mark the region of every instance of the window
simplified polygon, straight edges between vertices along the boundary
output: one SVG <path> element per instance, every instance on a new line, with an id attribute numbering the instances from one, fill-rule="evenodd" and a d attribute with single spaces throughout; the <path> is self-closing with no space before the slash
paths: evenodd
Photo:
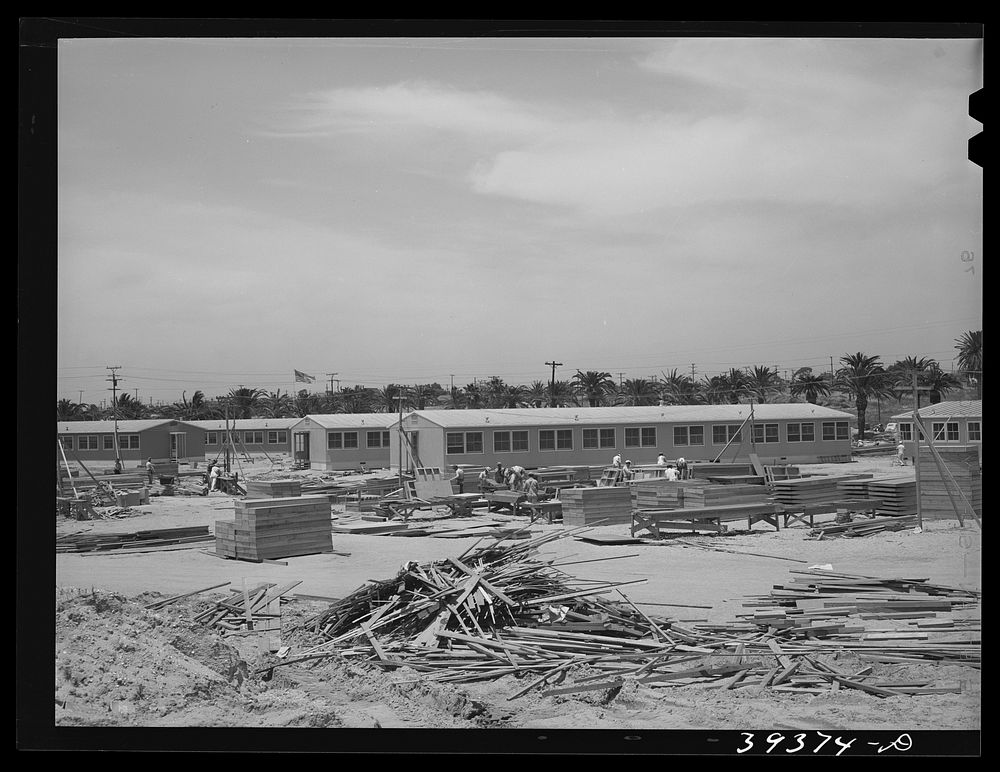
<path id="1" fill-rule="evenodd" d="M 511 448 L 511 439 L 509 431 L 505 431 L 501 432 L 493 432 L 493 448 L 494 452 L 509 452 Z"/>
<path id="2" fill-rule="evenodd" d="M 970 421 L 967 426 L 968 430 L 968 437 L 969 441 L 981 441 L 981 422 L 977 421 Z"/>
<path id="3" fill-rule="evenodd" d="M 556 448 L 562 450 L 573 450 L 572 430 L 556 430 Z"/>
<path id="4" fill-rule="evenodd" d="M 389 444 L 390 432 L 386 431 L 370 431 L 366 433 L 366 444 L 368 448 L 378 448 L 383 447 L 388 448 Z"/>
<path id="5" fill-rule="evenodd" d="M 267 438 L 268 444 L 288 444 L 288 436 L 286 431 L 268 431 Z"/>
<path id="6" fill-rule="evenodd" d="M 610 448 L 616 447 L 615 428 L 602 428 L 600 429 L 583 429 L 583 449 Z"/>
<path id="7" fill-rule="evenodd" d="M 206 432 L 205 439 L 205 445 L 218 445 L 218 432 Z"/>
<path id="8" fill-rule="evenodd" d="M 479 453 L 483 453 L 483 432 L 451 432 L 446 434 L 447 454 Z"/>
<path id="9" fill-rule="evenodd" d="M 328 449 L 334 450 L 339 449 L 354 449 L 358 448 L 358 432 L 330 432 L 328 435 Z"/>
<path id="10" fill-rule="evenodd" d="M 260 431 L 244 431 L 244 444 L 263 444 L 264 440 L 264 434 L 262 430 Z"/>
<path id="11" fill-rule="evenodd" d="M 900 440 L 912 441 L 913 437 L 913 426 L 909 423 L 899 423 L 899 434 Z M 823 439 L 826 439 L 825 435 Z"/>
<path id="12" fill-rule="evenodd" d="M 741 424 L 733 424 L 731 425 L 713 425 L 712 429 L 713 433 L 713 444 L 722 445 L 727 445 L 730 441 L 737 442 L 741 442 Z"/>
<path id="13" fill-rule="evenodd" d="M 119 434 L 119 449 L 124 450 L 138 450 L 140 447 L 138 434 Z M 113 448 L 113 435 L 111 438 Z"/>
<path id="14" fill-rule="evenodd" d="M 528 438 L 529 432 L 525 430 L 494 432 L 494 450 L 498 452 L 526 452 L 528 449 Z"/>
<path id="15" fill-rule="evenodd" d="M 626 448 L 635 447 L 655 447 L 656 443 L 656 431 L 655 427 L 637 427 L 633 428 L 625 428 L 625 436 L 624 440 Z"/>
<path id="16" fill-rule="evenodd" d="M 60 437 L 60 441 L 62 445 L 65 450 L 74 450 L 73 436 L 69 436 L 64 436 Z"/>
<path id="17" fill-rule="evenodd" d="M 752 429 L 752 439 L 755 444 L 774 443 L 779 442 L 779 425 L 775 423 L 773 424 L 753 424 Z"/>
<path id="18" fill-rule="evenodd" d="M 836 422 L 822 422 L 822 438 L 824 441 L 833 440 L 850 440 L 850 432 L 849 423 L 845 421 L 838 421 Z"/>
<path id="19" fill-rule="evenodd" d="M 932 439 L 936 441 L 958 442 L 959 438 L 959 426 L 957 422 L 934 422 L 932 425 Z"/>
<path id="20" fill-rule="evenodd" d="M 673 429 L 674 445 L 679 446 L 696 445 L 700 446 L 705 444 L 704 433 L 704 426 L 675 426 Z"/>
<path id="21" fill-rule="evenodd" d="M 80 435 L 77 439 L 77 446 L 79 450 L 98 450 L 98 435 Z"/>
<path id="22" fill-rule="evenodd" d="M 786 426 L 787 442 L 812 442 L 815 440 L 813 423 L 790 423 Z"/>
<path id="23" fill-rule="evenodd" d="M 103 450 L 114 450 L 114 435 L 103 435 Z"/>
<path id="24" fill-rule="evenodd" d="M 555 430 L 539 430 L 539 441 L 538 446 L 540 451 L 546 451 L 555 450 Z"/>

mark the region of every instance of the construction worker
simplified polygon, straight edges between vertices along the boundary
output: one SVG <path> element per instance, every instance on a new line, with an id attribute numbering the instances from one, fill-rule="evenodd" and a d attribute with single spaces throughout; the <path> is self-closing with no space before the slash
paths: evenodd
<path id="1" fill-rule="evenodd" d="M 455 475 L 452 479 L 456 483 L 459 495 L 464 493 L 464 470 L 457 465 L 453 465 L 453 470 L 455 471 Z"/>
<path id="2" fill-rule="evenodd" d="M 676 470 L 673 465 L 668 465 L 665 470 L 664 475 L 664 479 L 671 481 L 676 481 L 678 478 L 678 474 Z"/>
<path id="3" fill-rule="evenodd" d="M 898 445 L 896 449 L 897 453 L 894 465 L 905 466 L 905 444 L 901 441 Z"/>
<path id="4" fill-rule="evenodd" d="M 114 474 L 121 474 L 123 468 L 122 463 L 120 458 L 116 458 L 114 466 Z"/>
<path id="5" fill-rule="evenodd" d="M 218 479 L 221 473 L 220 467 L 215 463 L 213 463 L 210 471 L 209 480 L 210 478 L 209 487 L 209 492 L 217 490 Z"/>
<path id="6" fill-rule="evenodd" d="M 612 465 L 616 468 L 622 468 L 622 458 L 620 452 L 613 457 L 612 461 Z"/>
<path id="7" fill-rule="evenodd" d="M 480 492 L 485 493 L 489 491 L 489 479 L 490 481 L 489 469 L 484 467 L 484 469 L 480 473 L 478 477 Z"/>
<path id="8" fill-rule="evenodd" d="M 496 468 L 494 478 L 495 482 L 502 485 L 506 482 L 507 474 L 501 462 L 496 463 Z"/>
<path id="9" fill-rule="evenodd" d="M 677 458 L 677 467 L 679 479 L 683 480 L 688 479 L 688 466 L 686 461 L 684 457 Z"/>
<path id="10" fill-rule="evenodd" d="M 148 484 L 152 485 L 155 469 L 152 458 L 151 457 L 147 459 L 146 466 L 145 464 L 148 477 Z"/>
<path id="11" fill-rule="evenodd" d="M 626 460 L 624 466 L 622 470 L 622 481 L 626 482 L 630 480 L 634 477 L 634 471 L 632 468 L 632 460 Z"/>
<path id="12" fill-rule="evenodd" d="M 523 466 L 515 465 L 509 468 L 508 484 L 511 490 L 519 491 L 523 490 L 523 482 L 525 477 L 526 471 Z"/>
<path id="13" fill-rule="evenodd" d="M 665 456 L 661 451 L 657 458 L 657 465 L 662 466 L 667 466 L 667 461 Z"/>
<path id="14" fill-rule="evenodd" d="M 524 489 L 527 501 L 533 503 L 538 502 L 538 481 L 534 474 L 528 474 L 525 482 Z"/>

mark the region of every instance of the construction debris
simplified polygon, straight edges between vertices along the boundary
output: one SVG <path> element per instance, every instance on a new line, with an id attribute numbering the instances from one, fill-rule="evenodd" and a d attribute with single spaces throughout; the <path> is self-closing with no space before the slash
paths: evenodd
<path id="1" fill-rule="evenodd" d="M 194 526 L 162 529 L 146 530 L 128 533 L 72 534 L 61 536 L 56 539 L 56 553 L 82 553 L 117 550 L 144 551 L 170 545 L 196 544 L 212 540 L 212 536 L 209 532 L 208 526 Z"/>

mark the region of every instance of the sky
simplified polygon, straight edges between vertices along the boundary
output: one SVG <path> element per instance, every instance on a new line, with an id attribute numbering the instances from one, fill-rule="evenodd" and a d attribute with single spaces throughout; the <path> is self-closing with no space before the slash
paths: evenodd
<path id="1" fill-rule="evenodd" d="M 967 160 L 967 141 L 983 127 L 968 116 L 968 96 L 983 85 L 981 39 L 567 37 L 549 38 L 63 39 L 58 42 L 58 162 L 57 393 L 77 403 L 110 400 L 109 366 L 116 366 L 121 388 L 144 402 L 175 402 L 199 389 L 210 398 L 241 386 L 290 391 L 295 369 L 316 377 L 307 389 L 430 382 L 461 386 L 496 375 L 513 384 L 556 378 L 569 381 L 577 370 L 609 371 L 616 380 L 681 372 L 702 376 L 753 365 L 824 370 L 846 353 L 878 354 L 887 365 L 908 355 L 933 357 L 951 370 L 956 337 L 982 327 L 982 170 Z"/>

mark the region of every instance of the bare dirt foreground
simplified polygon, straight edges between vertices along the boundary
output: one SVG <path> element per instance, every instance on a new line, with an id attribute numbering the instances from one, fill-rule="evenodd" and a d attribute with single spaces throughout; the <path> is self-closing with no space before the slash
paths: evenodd
<path id="1" fill-rule="evenodd" d="M 282 644 L 300 651 L 319 641 L 300 627 L 303 621 L 330 605 L 295 594 L 341 598 L 367 581 L 392 578 L 406 561 L 435 561 L 462 554 L 476 539 L 333 535 L 336 554 L 286 558 L 287 565 L 226 560 L 210 555 L 213 543 L 145 554 L 59 554 L 56 559 L 55 724 L 64 727 L 231 727 L 605 729 L 726 730 L 760 728 L 815 730 L 979 730 L 982 686 L 978 667 L 926 663 L 875 664 L 873 674 L 888 681 L 962 685 L 963 692 L 881 697 L 848 688 L 817 694 L 784 693 L 754 686 L 728 690 L 704 683 L 655 688 L 630 682 L 618 690 L 544 696 L 537 689 L 511 700 L 533 678 L 508 675 L 492 681 L 458 685 L 428 682 L 407 667 L 388 672 L 363 662 L 336 657 L 273 669 L 270 679 L 258 669 L 278 661 L 251 637 L 223 636 L 191 620 L 195 614 L 228 594 L 226 589 L 200 594 L 155 611 L 144 607 L 155 600 L 218 584 L 302 581 L 281 605 Z M 758 523 L 752 531 L 717 537 L 678 537 L 636 545 L 600 546 L 567 537 L 543 546 L 541 555 L 582 560 L 630 555 L 566 568 L 578 577 L 613 581 L 648 580 L 625 588 L 629 598 L 651 615 L 686 622 L 735 620 L 748 596 L 767 593 L 774 584 L 789 580 L 789 570 L 829 564 L 835 571 L 888 578 L 925 578 L 936 584 L 981 590 L 981 531 L 974 522 L 930 521 L 921 532 L 906 530 L 856 538 L 807 539 L 809 528 L 799 525 L 777 531 Z M 60 517 L 56 533 L 102 533 L 208 524 L 232 517 L 233 499 L 223 493 L 207 496 L 156 496 L 125 518 L 82 522 Z M 889 471 L 887 458 L 872 458 L 846 465 L 808 467 L 802 471 Z M 864 665 L 850 654 L 832 655 L 839 670 L 856 672 Z M 526 523 L 526 519 L 483 513 L 469 522 Z M 593 531 L 627 536 L 627 526 L 607 526 Z M 535 524 L 533 534 L 563 528 L 559 525 Z M 269 470 L 269 477 L 307 474 Z M 704 549 L 707 542 L 733 552 Z"/>

